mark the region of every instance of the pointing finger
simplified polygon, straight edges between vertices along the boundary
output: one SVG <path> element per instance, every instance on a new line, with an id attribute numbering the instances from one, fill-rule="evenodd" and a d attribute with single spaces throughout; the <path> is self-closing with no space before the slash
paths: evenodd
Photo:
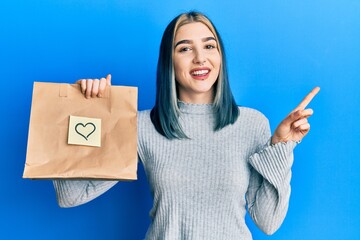
<path id="1" fill-rule="evenodd" d="M 320 90 L 320 88 L 319 87 L 315 87 L 301 102 L 292 112 L 294 112 L 298 110 L 302 110 L 306 108 L 306 107 L 312 100 Z"/>

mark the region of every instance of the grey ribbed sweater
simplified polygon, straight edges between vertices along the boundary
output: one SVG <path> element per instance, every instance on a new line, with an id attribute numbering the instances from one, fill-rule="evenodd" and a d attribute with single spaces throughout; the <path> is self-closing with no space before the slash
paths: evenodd
<path id="1" fill-rule="evenodd" d="M 199 240 L 203 239 L 226 240 L 252 239 L 251 234 L 245 223 L 246 204 L 251 217 L 259 228 L 267 234 L 271 234 L 276 231 L 283 221 L 287 212 L 290 193 L 291 168 L 293 160 L 293 148 L 297 146 L 295 142 L 281 143 L 269 146 L 270 132 L 268 121 L 264 115 L 257 111 L 249 108 L 240 107 L 240 114 L 237 121 L 219 131 L 213 131 L 215 118 L 213 112 L 213 106 L 209 104 L 202 105 L 188 104 L 180 102 L 179 106 L 181 111 L 180 121 L 184 131 L 190 139 L 184 140 L 169 140 L 157 133 L 150 119 L 150 111 L 143 111 L 138 113 L 138 153 L 143 164 L 150 185 L 154 203 L 150 213 L 152 221 L 145 239 L 186 240 Z M 117 181 L 55 180 L 54 184 L 57 194 L 59 205 L 63 207 L 77 206 L 93 199 L 100 195 L 117 183 Z"/>

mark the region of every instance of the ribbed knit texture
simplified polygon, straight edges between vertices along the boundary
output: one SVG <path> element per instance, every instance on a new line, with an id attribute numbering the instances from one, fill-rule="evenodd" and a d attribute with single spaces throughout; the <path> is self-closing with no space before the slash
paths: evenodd
<path id="1" fill-rule="evenodd" d="M 199 240 L 203 239 L 226 240 L 252 239 L 251 234 L 245 223 L 246 203 L 249 212 L 257 226 L 267 234 L 271 234 L 276 231 L 283 221 L 287 211 L 290 193 L 291 166 L 293 161 L 293 150 L 296 142 L 280 143 L 273 146 L 269 146 L 270 132 L 268 121 L 262 114 L 255 110 L 241 107 L 239 119 L 232 125 L 226 127 L 219 131 L 213 131 L 215 120 L 212 104 L 198 105 L 179 102 L 181 112 L 180 121 L 184 131 L 190 139 L 182 140 L 169 140 L 157 133 L 150 119 L 150 111 L 139 112 L 138 119 L 138 152 L 146 173 L 154 200 L 153 207 L 150 212 L 152 221 L 145 239 L 186 240 Z M 55 180 L 54 184 L 60 206 L 65 207 L 75 206 L 90 201 L 112 187 L 117 182 L 113 181 L 87 181 Z"/>

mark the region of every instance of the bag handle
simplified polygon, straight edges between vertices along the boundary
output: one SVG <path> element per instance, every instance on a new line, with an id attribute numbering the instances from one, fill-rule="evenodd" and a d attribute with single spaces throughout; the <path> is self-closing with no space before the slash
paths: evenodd
<path id="1" fill-rule="evenodd" d="M 63 83 L 59 84 L 59 97 L 68 97 L 68 88 L 70 84 L 65 84 L 67 83 Z M 109 98 L 110 96 L 111 87 L 107 87 L 105 90 L 104 95 L 103 94 L 102 98 Z M 72 85 L 77 86 L 77 87 L 79 91 L 79 93 L 81 93 L 80 90 L 80 85 L 78 84 L 71 84 Z"/>

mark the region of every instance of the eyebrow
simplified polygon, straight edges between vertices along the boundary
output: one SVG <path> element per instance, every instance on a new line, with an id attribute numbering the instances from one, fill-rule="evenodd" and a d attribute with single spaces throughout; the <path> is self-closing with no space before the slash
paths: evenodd
<path id="1" fill-rule="evenodd" d="M 176 48 L 178 45 L 183 44 L 190 44 L 194 41 L 185 39 L 184 40 L 180 40 L 180 41 L 176 43 L 174 48 Z M 213 40 L 217 42 L 215 38 L 213 37 L 204 37 L 206 38 L 202 38 L 202 42 L 205 42 Z"/>

